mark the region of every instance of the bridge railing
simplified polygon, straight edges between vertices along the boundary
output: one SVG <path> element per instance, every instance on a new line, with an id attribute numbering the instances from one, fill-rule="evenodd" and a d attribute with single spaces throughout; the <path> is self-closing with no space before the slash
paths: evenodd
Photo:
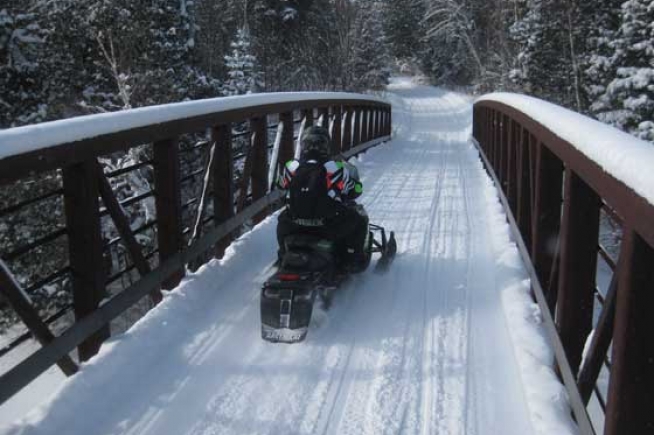
<path id="1" fill-rule="evenodd" d="M 532 290 L 543 314 L 544 323 L 552 338 L 559 372 L 567 388 L 574 414 L 582 433 L 590 434 L 603 425 L 606 435 L 654 433 L 654 265 L 654 184 L 630 182 L 635 174 L 628 171 L 653 171 L 654 148 L 593 120 L 536 99 L 508 94 L 492 94 L 475 102 L 473 132 L 487 168 L 498 186 L 524 260 L 532 276 Z M 613 254 L 600 241 L 600 228 L 608 224 L 621 228 L 621 242 Z M 598 260 L 614 271 L 607 289 L 598 287 Z M 587 409 L 591 397 L 599 403 L 605 417 L 603 422 L 589 421 Z M 601 373 L 609 376 L 608 387 L 596 384 Z"/>
<path id="2" fill-rule="evenodd" d="M 150 295 L 151 306 L 161 300 L 160 289 L 174 289 L 189 268 L 221 256 L 234 235 L 244 227 L 254 225 L 279 206 L 283 193 L 273 187 L 277 172 L 282 164 L 295 156 L 300 129 L 318 122 L 329 128 L 333 139 L 333 153 L 348 158 L 391 137 L 391 105 L 370 96 L 341 93 L 282 93 L 234 97 L 174 104 L 78 118 L 0 131 L 0 241 L 0 294 L 5 310 L 12 309 L 28 328 L 3 349 L 1 356 L 33 335 L 44 346 L 0 377 L 0 404 L 56 363 L 69 376 L 78 370 L 70 353 L 76 348 L 80 362 L 93 356 L 110 333 L 110 322 Z M 53 323 L 72 312 L 74 324 L 55 336 Z M 29 268 L 20 261 L 43 262 L 43 268 Z M 65 298 L 54 311 L 48 298 Z"/>

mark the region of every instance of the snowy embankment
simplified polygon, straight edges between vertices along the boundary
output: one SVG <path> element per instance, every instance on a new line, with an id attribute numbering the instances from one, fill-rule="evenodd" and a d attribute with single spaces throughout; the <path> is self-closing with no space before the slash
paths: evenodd
<path id="1" fill-rule="evenodd" d="M 651 143 L 641 140 L 610 126 L 588 117 L 548 102 L 524 95 L 508 93 L 491 93 L 480 98 L 476 101 L 496 101 L 516 108 L 544 126 L 572 145 L 610 174 L 625 184 L 649 202 L 654 205 L 654 148 Z"/>
<path id="2" fill-rule="evenodd" d="M 274 345 L 260 339 L 258 295 L 275 255 L 275 217 L 269 218 L 231 246 L 224 260 L 212 262 L 186 278 L 178 289 L 166 294 L 163 302 L 126 333 L 114 339 L 41 407 L 0 430 L 2 434 L 204 434 L 421 434 L 476 435 L 575 434 L 561 386 L 553 375 L 551 353 L 540 328 L 537 308 L 528 295 L 526 276 L 506 227 L 506 220 L 474 146 L 470 143 L 471 101 L 464 96 L 403 81 L 394 82 L 387 97 L 393 102 L 395 140 L 367 152 L 357 160 L 364 183 L 363 201 L 373 222 L 396 231 L 399 256 L 384 276 L 367 271 L 342 287 L 328 313 L 317 311 L 306 341 L 298 345 Z"/>
<path id="3" fill-rule="evenodd" d="M 20 127 L 0 131 L 0 159 L 28 152 L 108 134 L 176 120 L 180 120 L 214 113 L 262 105 L 319 100 L 363 100 L 384 101 L 369 95 L 329 92 L 284 92 L 244 95 L 192 101 L 139 108 L 126 111 L 90 115 Z"/>

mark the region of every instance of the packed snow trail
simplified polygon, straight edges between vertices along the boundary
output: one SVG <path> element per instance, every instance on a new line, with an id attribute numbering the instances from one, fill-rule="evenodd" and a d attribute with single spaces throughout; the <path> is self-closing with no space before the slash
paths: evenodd
<path id="1" fill-rule="evenodd" d="M 471 101 L 464 96 L 432 88 L 400 84 L 392 88 L 390 98 L 394 103 L 395 140 L 363 154 L 359 162 L 365 193 L 362 199 L 373 222 L 396 232 L 399 253 L 387 274 L 377 275 L 369 271 L 352 279 L 337 295 L 329 313 L 317 311 L 305 343 L 293 345 L 271 344 L 260 340 L 259 289 L 269 273 L 275 253 L 275 218 L 269 218 L 233 245 L 224 260 L 213 262 L 185 280 L 165 301 L 125 334 L 102 347 L 101 355 L 85 366 L 49 403 L 0 432 L 7 434 L 183 434 L 194 435 L 223 434 L 485 434 L 522 435 L 535 433 L 499 292 L 491 242 L 491 223 L 487 203 L 488 181 L 470 141 Z"/>

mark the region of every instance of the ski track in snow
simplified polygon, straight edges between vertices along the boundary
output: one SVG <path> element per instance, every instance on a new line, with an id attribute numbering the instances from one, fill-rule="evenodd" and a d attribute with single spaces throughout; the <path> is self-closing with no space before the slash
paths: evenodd
<path id="1" fill-rule="evenodd" d="M 258 291 L 269 272 L 275 251 L 275 218 L 269 218 L 233 245 L 224 260 L 213 262 L 188 278 L 157 308 L 125 334 L 113 340 L 45 405 L 0 432 L 4 434 L 184 434 L 188 435 L 241 434 L 486 434 L 521 435 L 534 433 L 496 281 L 493 253 L 489 239 L 490 223 L 484 190 L 486 179 L 474 147 L 470 144 L 471 102 L 467 97 L 438 89 L 403 85 L 391 88 L 389 97 L 394 103 L 395 139 L 366 153 L 358 160 L 366 194 L 361 198 L 374 222 L 396 232 L 398 254 L 388 273 L 379 276 L 370 270 L 353 278 L 339 291 L 329 312 L 316 311 L 306 342 L 296 345 L 269 344 L 260 339 Z"/>

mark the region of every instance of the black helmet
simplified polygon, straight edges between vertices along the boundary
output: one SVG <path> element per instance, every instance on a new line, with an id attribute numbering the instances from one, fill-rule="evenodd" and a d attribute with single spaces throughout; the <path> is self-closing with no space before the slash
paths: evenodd
<path id="1" fill-rule="evenodd" d="M 309 159 L 328 160 L 331 154 L 331 142 L 328 130 L 326 128 L 319 126 L 310 126 L 304 130 L 302 137 L 302 152 L 301 157 L 305 160 Z"/>

